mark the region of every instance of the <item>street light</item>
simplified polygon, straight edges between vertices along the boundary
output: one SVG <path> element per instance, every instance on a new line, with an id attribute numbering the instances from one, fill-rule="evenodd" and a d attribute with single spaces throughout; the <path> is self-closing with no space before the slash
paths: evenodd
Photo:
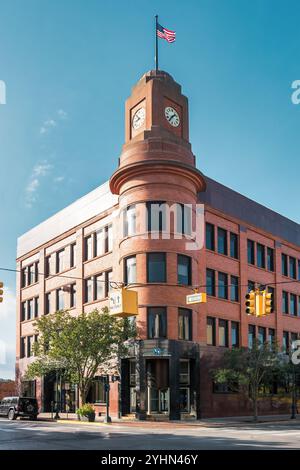
<path id="1" fill-rule="evenodd" d="M 105 387 L 106 408 L 106 415 L 104 419 L 104 423 L 111 423 L 112 421 L 110 416 L 109 415 L 109 392 L 110 388 L 109 381 L 109 375 L 106 375 L 106 379 L 104 387 Z"/>

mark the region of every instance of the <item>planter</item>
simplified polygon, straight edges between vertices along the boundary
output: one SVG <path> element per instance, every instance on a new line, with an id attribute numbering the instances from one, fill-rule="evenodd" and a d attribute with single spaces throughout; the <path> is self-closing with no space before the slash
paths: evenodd
<path id="1" fill-rule="evenodd" d="M 78 420 L 84 422 L 95 422 L 95 418 L 96 414 L 94 413 L 89 414 L 88 416 L 84 416 L 78 415 Z"/>

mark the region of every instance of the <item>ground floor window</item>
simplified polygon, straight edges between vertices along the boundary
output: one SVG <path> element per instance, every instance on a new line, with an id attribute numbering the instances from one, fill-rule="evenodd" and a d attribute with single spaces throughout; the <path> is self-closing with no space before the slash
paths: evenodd
<path id="1" fill-rule="evenodd" d="M 32 380 L 34 381 L 23 381 L 21 386 L 22 394 L 23 397 L 35 397 L 36 395 L 36 381 Z"/>
<path id="2" fill-rule="evenodd" d="M 187 387 L 183 387 L 181 388 L 180 389 L 180 399 L 179 397 L 180 405 L 180 412 L 185 413 L 189 413 L 190 411 L 190 389 Z"/>
<path id="3" fill-rule="evenodd" d="M 93 380 L 86 401 L 92 403 L 105 403 L 106 400 L 105 395 L 105 382 L 104 377 L 98 377 Z"/>

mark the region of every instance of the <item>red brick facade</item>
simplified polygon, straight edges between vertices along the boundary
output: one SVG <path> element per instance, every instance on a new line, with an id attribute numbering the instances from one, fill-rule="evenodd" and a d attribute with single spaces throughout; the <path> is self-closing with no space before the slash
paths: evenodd
<path id="1" fill-rule="evenodd" d="M 265 285 L 289 281 L 288 276 L 282 276 L 282 253 L 296 259 L 296 275 L 300 280 L 300 229 L 298 225 L 203 176 L 195 167 L 195 159 L 189 142 L 187 98 L 181 94 L 181 87 L 165 72 L 151 72 L 145 75 L 134 88 L 125 106 L 125 141 L 117 170 L 110 179 L 110 191 L 119 198 L 109 207 L 93 216 L 22 253 L 18 258 L 18 267 L 21 271 L 32 263 L 38 262 L 43 273 L 46 257 L 56 256 L 57 251 L 64 249 L 69 253 L 69 245 L 76 243 L 76 266 L 67 265 L 63 272 L 83 279 L 76 280 L 76 310 L 90 311 L 108 304 L 108 298 L 85 301 L 85 280 L 98 273 L 112 272 L 112 280 L 124 280 L 124 262 L 130 256 L 136 256 L 136 280 L 134 288 L 138 292 L 139 314 L 137 319 L 141 341 L 138 355 L 130 359 L 136 361 L 135 379 L 130 376 L 130 360 L 124 362 L 120 401 L 118 395 L 118 383 L 111 385 L 111 411 L 114 416 L 120 411 L 124 414 L 134 411 L 141 420 L 148 415 L 160 413 L 177 420 L 184 413 L 198 417 L 249 414 L 249 403 L 238 395 L 214 393 L 210 371 L 216 366 L 226 347 L 219 345 L 219 320 L 227 320 L 227 346 L 231 346 L 231 322 L 238 323 L 239 345 L 248 346 L 248 324 L 255 326 L 256 336 L 263 330 L 266 336 L 273 330 L 278 341 L 282 345 L 283 332 L 300 333 L 299 316 L 282 313 L 282 289 L 297 295 L 297 308 L 300 308 L 300 283 L 276 284 L 275 313 L 261 320 L 245 315 L 244 301 L 249 281 Z M 170 215 L 169 237 L 147 238 L 146 208 L 149 201 L 162 201 L 171 206 L 175 204 L 192 205 L 192 214 L 203 204 L 205 221 L 215 227 L 215 250 L 210 250 L 201 245 L 197 250 L 189 250 L 186 243 L 200 234 L 179 238 L 175 236 L 175 217 Z M 67 283 L 66 279 L 54 275 L 46 278 L 40 275 L 33 285 L 21 287 L 21 275 L 18 284 L 17 361 L 21 376 L 31 358 L 21 353 L 25 338 L 33 334 L 32 319 L 22 320 L 22 303 L 39 295 L 39 315 L 46 313 L 45 296 L 53 292 Z M 179 310 L 187 308 L 186 297 L 197 286 L 204 292 L 207 284 L 206 269 L 227 275 L 228 284 L 232 276 L 238 279 L 238 298 L 233 301 L 210 295 L 206 304 L 192 305 L 192 338 L 179 340 Z M 85 239 L 105 224 L 112 224 L 114 233 L 111 249 L 85 261 Z M 167 322 L 166 338 L 149 339 L 149 311 L 153 308 L 165 308 Z M 166 279 L 162 282 L 148 282 L 147 256 L 152 253 L 164 253 L 166 262 Z M 272 249 L 274 265 L 272 270 L 248 263 L 248 240 L 255 242 L 255 257 L 258 244 L 263 245 L 266 264 L 268 248 Z M 131 206 L 135 206 L 137 230 L 135 234 L 121 235 L 121 218 L 113 215 L 123 213 Z M 191 264 L 191 281 L 188 286 L 178 283 L 178 255 L 189 256 Z M 279 401 L 266 399 L 261 402 L 261 410 L 272 413 L 285 408 Z M 180 124 L 174 128 L 164 117 L 165 106 L 172 106 L 180 118 Z M 218 253 L 218 228 L 226 231 L 228 255 Z M 215 345 L 207 345 L 207 317 L 213 317 L 215 324 Z M 142 106 L 145 110 L 145 119 L 138 128 L 133 128 L 133 117 Z M 230 255 L 230 233 L 237 235 L 238 259 Z M 189 361 L 189 378 L 183 386 L 182 363 Z M 105 404 L 97 404 L 97 410 L 104 413 Z M 149 385 L 149 379 L 153 374 L 156 385 Z M 70 307 L 65 295 L 65 309 Z M 38 396 L 43 402 L 43 391 Z M 200 228 L 205 233 L 205 223 Z"/>

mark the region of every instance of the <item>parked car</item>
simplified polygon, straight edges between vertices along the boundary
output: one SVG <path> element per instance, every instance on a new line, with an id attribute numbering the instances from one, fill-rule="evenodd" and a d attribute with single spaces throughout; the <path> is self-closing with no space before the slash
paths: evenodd
<path id="1" fill-rule="evenodd" d="M 27 417 L 33 420 L 37 420 L 38 410 L 38 404 L 36 398 L 26 397 L 4 397 L 0 403 L 0 416 L 7 416 L 9 420 L 14 420 L 18 417 Z"/>

